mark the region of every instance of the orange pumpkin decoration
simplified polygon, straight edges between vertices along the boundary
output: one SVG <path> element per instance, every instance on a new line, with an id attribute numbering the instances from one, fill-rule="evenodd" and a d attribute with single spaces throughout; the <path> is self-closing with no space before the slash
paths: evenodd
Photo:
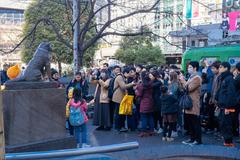
<path id="1" fill-rule="evenodd" d="M 11 80 L 17 78 L 21 72 L 21 70 L 18 64 L 16 64 L 16 65 L 11 67 L 7 70 L 7 74 L 10 80 L 11 78 Z"/>

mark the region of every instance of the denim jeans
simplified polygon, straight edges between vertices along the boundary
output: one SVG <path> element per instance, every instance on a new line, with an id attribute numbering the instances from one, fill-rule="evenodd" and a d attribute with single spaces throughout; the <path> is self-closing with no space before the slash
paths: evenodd
<path id="1" fill-rule="evenodd" d="M 76 139 L 77 143 L 77 144 L 88 143 L 87 140 L 87 128 L 86 124 L 83 124 L 79 126 L 74 126 L 74 135 Z"/>
<path id="2" fill-rule="evenodd" d="M 147 127 L 149 124 L 149 131 L 154 131 L 154 124 L 153 113 L 141 113 L 141 117 L 142 127 L 142 131 L 144 131 L 144 132 L 148 130 Z"/>

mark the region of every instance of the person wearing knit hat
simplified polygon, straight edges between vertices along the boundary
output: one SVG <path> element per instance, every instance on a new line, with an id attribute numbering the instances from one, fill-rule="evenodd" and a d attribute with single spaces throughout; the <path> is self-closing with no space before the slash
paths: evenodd
<path id="1" fill-rule="evenodd" d="M 59 74 L 55 69 L 51 69 L 51 77 L 54 81 L 58 81 L 59 79 Z"/>

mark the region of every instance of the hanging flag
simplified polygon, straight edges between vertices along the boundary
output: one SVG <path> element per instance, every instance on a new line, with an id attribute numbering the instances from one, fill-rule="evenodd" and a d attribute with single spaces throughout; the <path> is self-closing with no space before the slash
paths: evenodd
<path id="1" fill-rule="evenodd" d="M 186 19 L 191 19 L 192 17 L 192 0 L 186 0 Z"/>

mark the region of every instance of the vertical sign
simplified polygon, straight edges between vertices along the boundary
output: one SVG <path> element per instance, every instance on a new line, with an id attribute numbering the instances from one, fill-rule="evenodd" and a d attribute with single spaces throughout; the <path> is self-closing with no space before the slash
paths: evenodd
<path id="1" fill-rule="evenodd" d="M 192 0 L 186 0 L 186 19 L 191 19 L 192 17 Z"/>
<path id="2" fill-rule="evenodd" d="M 1 93 L 0 94 L 0 160 L 3 160 L 5 155 L 5 143 L 4 134 L 4 130 L 3 115 L 3 106 L 2 97 L 2 93 Z M 1 90 L 0 91 L 1 92 Z"/>
<path id="3" fill-rule="evenodd" d="M 192 3 L 192 18 L 198 18 L 199 16 L 199 3 L 194 1 Z"/>

